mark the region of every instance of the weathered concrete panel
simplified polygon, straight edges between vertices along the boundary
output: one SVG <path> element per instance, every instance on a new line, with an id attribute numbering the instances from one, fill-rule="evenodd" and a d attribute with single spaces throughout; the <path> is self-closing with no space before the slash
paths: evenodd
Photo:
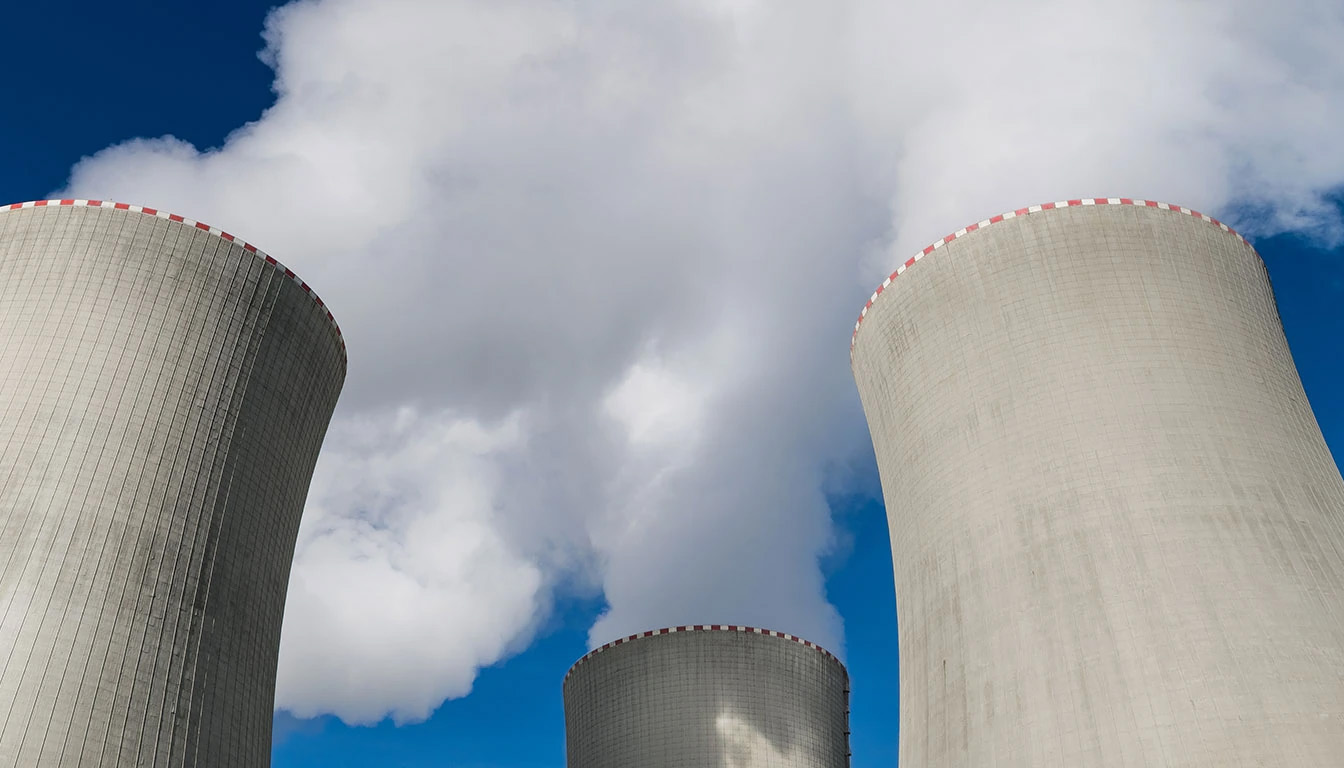
<path id="1" fill-rule="evenodd" d="M 325 311 L 297 282 L 237 242 L 188 223 L 126 209 L 56 205 L 0 211 L 0 764 L 30 766 L 268 765 L 278 641 L 295 536 L 315 460 L 344 378 L 344 349 Z"/>
<path id="2" fill-rule="evenodd" d="M 966 233 L 902 272 L 872 304 L 855 339 L 853 366 L 878 458 L 890 524 L 900 631 L 902 766 L 1197 766 L 1334 767 L 1344 764 L 1344 484 L 1312 415 L 1283 334 L 1265 269 L 1255 252 L 1233 234 L 1192 215 L 1150 207 L 1110 204 L 1037 211 Z"/>
<path id="3" fill-rule="evenodd" d="M 843 665 L 826 651 L 793 637 L 743 627 L 711 625 L 656 631 L 603 646 L 575 664 L 563 682 L 568 768 L 628 768 L 635 765 L 679 768 L 847 768 L 848 764 L 848 677 Z"/>

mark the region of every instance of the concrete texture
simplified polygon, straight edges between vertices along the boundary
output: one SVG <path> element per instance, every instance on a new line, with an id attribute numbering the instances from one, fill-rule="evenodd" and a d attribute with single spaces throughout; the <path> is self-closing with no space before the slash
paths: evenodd
<path id="1" fill-rule="evenodd" d="M 285 594 L 297 528 L 316 457 L 345 375 L 343 350 L 325 314 L 295 282 L 238 244 L 192 226 L 137 212 L 105 208 L 49 207 L 0 212 L 0 766 L 266 766 L 269 762 L 276 659 Z"/>
<path id="2" fill-rule="evenodd" d="M 829 654 L 795 640 L 734 628 L 705 627 L 634 638 L 586 656 L 571 669 L 563 684 L 568 768 L 629 768 L 636 765 L 664 768 L 840 768 L 848 767 L 848 676 L 843 666 Z"/>
<path id="3" fill-rule="evenodd" d="M 1170 766 L 1320 768 L 1344 766 L 1344 484 L 1318 429 L 1286 344 L 1265 270 L 1253 250 L 1220 228 L 1174 211 L 1117 205 L 1072 207 L 1021 216 L 968 233 L 906 270 L 873 304 L 856 339 L 853 367 L 874 443 L 888 510 L 898 606 L 901 686 L 900 761 L 904 766 Z"/>

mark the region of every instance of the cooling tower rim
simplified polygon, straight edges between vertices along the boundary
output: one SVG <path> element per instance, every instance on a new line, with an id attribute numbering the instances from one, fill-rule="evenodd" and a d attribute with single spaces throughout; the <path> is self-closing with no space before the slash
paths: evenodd
<path id="1" fill-rule="evenodd" d="M 673 626 L 650 630 L 616 639 L 590 651 L 571 665 L 564 678 L 566 683 L 579 667 L 592 658 L 609 649 L 647 638 L 682 632 L 705 632 L 714 631 L 747 633 L 783 639 L 814 650 L 840 667 L 841 671 L 848 677 L 848 672 L 843 663 L 833 654 L 821 646 L 792 634 L 752 626 L 712 624 L 714 625 L 687 625 Z"/>
<path id="2" fill-rule="evenodd" d="M 850 354 L 852 363 L 859 330 L 871 307 L 896 278 L 921 259 L 951 242 L 972 232 L 1000 222 L 1049 210 L 1083 206 L 1116 205 L 1152 208 L 1171 211 L 1204 221 L 1234 236 L 1244 245 L 1259 256 L 1249 241 L 1230 226 L 1201 212 L 1177 205 L 1137 198 L 1079 198 L 1039 204 L 1003 213 L 967 226 L 932 243 L 898 266 L 874 291 L 860 313 L 851 336 Z"/>
<path id="3" fill-rule="evenodd" d="M 203 231 L 239 246 L 275 268 L 301 288 L 324 315 L 335 334 L 344 361 L 347 356 L 346 347 L 340 327 L 331 312 L 315 291 L 291 270 L 270 255 L 238 237 L 208 224 L 150 207 L 104 200 L 68 199 L 52 199 L 0 205 L 0 213 L 24 209 L 47 207 L 78 207 L 112 209 L 152 216 Z"/>

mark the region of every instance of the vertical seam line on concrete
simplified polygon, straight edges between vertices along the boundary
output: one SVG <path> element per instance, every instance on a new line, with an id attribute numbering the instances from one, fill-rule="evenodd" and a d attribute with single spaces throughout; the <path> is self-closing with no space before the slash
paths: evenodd
<path id="1" fill-rule="evenodd" d="M 69 550 L 77 536 L 77 525 L 72 525 L 70 537 L 60 555 L 60 562 L 51 574 L 52 585 L 37 621 L 38 628 L 35 632 L 40 636 L 41 630 L 46 624 L 46 618 L 57 599 L 60 575 L 65 571 L 64 565 L 69 554 Z M 51 533 L 51 553 L 54 554 L 60 540 L 66 516 L 64 512 L 69 509 L 70 500 L 73 495 L 73 488 L 60 507 L 61 511 L 57 516 L 61 519 Z M 19 741 L 19 754 L 21 758 L 29 743 L 28 734 L 38 708 L 38 700 L 33 701 L 24 721 L 23 734 Z M 66 442 L 62 439 L 73 426 L 73 432 L 77 436 L 82 425 L 77 423 L 74 412 L 70 412 L 55 434 L 57 445 Z M 48 558 L 42 558 L 41 563 L 35 566 L 38 582 L 41 583 L 52 568 Z M 65 371 L 61 386 L 68 389 L 72 375 L 82 381 L 88 370 L 83 368 L 77 373 L 72 370 Z M 28 678 L 28 671 L 33 659 L 31 653 L 24 661 L 24 666 L 19 676 L 20 688 L 24 680 Z M 52 458 L 61 460 L 62 474 L 73 459 L 75 451 L 71 450 L 62 458 L 58 455 Z M 20 623 L 20 633 L 33 615 L 32 603 Z M 72 276 L 79 283 L 79 265 L 68 265 Z M 70 345 L 73 335 L 67 335 L 61 339 L 61 351 Z M 52 504 L 46 507 L 45 520 L 56 506 L 56 498 L 52 497 Z M 65 228 L 78 228 L 79 222 L 61 222 Z M 50 665 L 55 649 L 49 649 L 47 653 L 46 664 Z M 40 760 L 46 733 L 37 749 L 37 759 Z M 48 473 L 50 466 L 56 463 L 54 459 L 43 471 L 44 476 Z M 29 564 L 25 563 L 24 570 L 28 570 Z M 77 517 L 75 523 L 82 516 L 82 512 Z"/>
<path id="2" fill-rule="evenodd" d="M 74 593 L 79 581 L 78 577 L 89 553 L 88 544 L 96 530 L 98 512 L 96 508 L 90 515 L 92 520 L 88 527 L 92 529 L 85 541 L 79 556 L 80 562 L 71 581 L 69 597 L 67 599 L 70 604 L 74 604 Z M 61 694 L 78 646 L 73 640 L 68 651 L 56 691 L 51 703 L 51 711 L 46 715 L 49 721 L 61 704 Z M 101 457 L 111 433 L 105 436 L 99 450 L 92 450 L 92 446 L 97 438 L 98 428 L 96 423 L 89 436 L 90 450 L 85 451 L 81 457 L 79 475 L 90 457 Z M 92 491 L 92 483 L 86 488 L 79 504 L 79 511 L 75 519 L 75 528 L 81 528 L 88 506 L 88 498 Z M 82 626 L 85 612 L 88 606 L 90 592 L 86 592 L 80 607 L 77 625 Z M 92 378 L 96 381 L 104 377 L 103 371 L 111 360 L 111 355 L 104 357 L 99 374 Z M 62 564 L 57 572 L 64 571 L 65 561 L 74 542 L 74 535 L 62 556 Z M 43 734 L 43 740 L 38 750 L 39 760 L 46 751 L 46 739 L 50 735 L 49 731 Z M 81 369 L 79 389 L 83 388 L 83 383 L 92 367 Z M 91 258 L 90 277 L 96 276 L 96 265 Z M 94 325 L 92 313 L 86 320 L 86 330 Z M 105 316 L 100 318 L 97 327 L 101 329 L 106 320 Z M 61 746 L 61 755 L 60 759 L 64 760 L 65 742 Z M 102 236 L 103 240 L 108 239 L 108 230 L 104 228 Z M 94 280 L 85 281 L 86 287 L 93 284 Z M 92 238 L 90 238 L 89 252 L 93 250 Z M 73 697 L 78 701 L 78 687 Z M 88 226 L 96 226 L 84 222 L 80 222 Z M 67 500 L 66 506 L 68 510 L 70 500 Z M 70 499 L 74 497 L 73 488 Z"/>
<path id="3" fill-rule="evenodd" d="M 137 449 L 143 437 L 144 420 L 134 434 L 123 434 L 118 444 L 116 457 L 118 459 L 130 441 L 133 454 Z M 94 695 L 89 712 L 88 725 L 85 730 L 85 736 L 81 744 L 78 762 L 82 762 L 84 751 L 90 743 L 89 732 L 93 719 L 98 707 L 98 694 L 102 687 L 95 685 Z M 113 645 L 116 640 L 114 631 L 109 633 L 98 675 L 100 682 L 107 672 L 106 665 L 108 657 L 112 654 Z M 126 542 L 126 534 L 131 528 L 131 521 L 127 520 L 120 528 L 117 546 L 113 559 L 112 568 L 116 565 L 116 556 L 122 552 Z M 140 381 L 134 398 L 130 404 L 119 403 L 118 407 L 129 407 L 132 413 L 144 394 L 147 377 Z M 125 481 L 120 487 L 112 505 L 113 515 L 120 505 L 131 484 Z M 97 754 L 100 767 L 106 757 L 108 734 L 105 733 Z M 99 609 L 98 623 L 101 627 L 108 604 L 111 590 L 101 602 Z M 145 340 L 142 336 L 137 342 L 133 355 L 137 355 L 143 346 Z M 122 603 L 119 599 L 115 611 L 112 615 L 114 621 L 120 616 Z M 136 311 L 141 307 L 148 295 L 147 291 L 136 306 Z M 90 661 L 97 652 L 96 644 L 90 651 Z M 139 226 L 132 228 L 131 238 L 135 239 Z M 152 229 L 144 235 L 151 240 L 154 236 Z M 119 321 L 129 316 L 124 310 L 119 317 Z M 110 525 L 105 546 L 110 537 L 113 526 Z M 136 491 L 130 489 L 131 498 L 133 502 Z M 146 410 L 145 422 L 147 421 L 150 411 Z M 149 394 L 152 400 L 152 389 Z"/>
<path id="4" fill-rule="evenodd" d="M 224 527 L 224 518 L 232 492 L 236 463 L 227 463 L 221 467 L 220 487 L 215 492 L 216 504 L 212 506 L 210 525 L 207 533 L 208 559 L 203 552 L 201 574 L 197 588 L 198 594 L 203 587 L 207 607 L 211 596 L 215 563 L 219 550 L 219 538 Z M 241 389 L 235 392 L 240 412 L 253 379 L 252 371 L 271 325 L 273 314 L 283 289 L 283 283 L 276 284 L 273 280 L 259 277 L 259 287 L 263 283 L 262 302 L 257 314 L 258 327 L 263 329 L 250 340 L 239 373 L 239 380 L 243 382 Z M 198 646 L 192 655 L 193 663 L 191 696 L 193 700 L 200 667 L 200 644 L 207 630 L 207 610 L 203 607 L 201 629 L 195 639 Z M 192 752 L 192 764 L 198 764 L 201 748 L 199 729 L 193 741 L 191 718 L 187 723 L 186 745 Z M 229 434 L 229 446 L 239 439 L 238 414 L 232 414 L 232 424 Z M 224 455 L 231 458 L 235 452 L 225 449 Z M 277 285 L 272 295 L 271 285 Z M 199 725 L 201 718 L 194 718 Z M 204 712 L 192 713 L 198 715 Z"/>

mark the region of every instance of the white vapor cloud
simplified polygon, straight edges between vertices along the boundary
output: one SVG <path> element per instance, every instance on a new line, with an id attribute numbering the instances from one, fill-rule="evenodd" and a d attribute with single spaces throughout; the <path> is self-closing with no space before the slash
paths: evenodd
<path id="1" fill-rule="evenodd" d="M 492 524 L 493 504 L 506 478 L 498 463 L 501 456 L 520 447 L 522 420 L 515 415 L 492 427 L 442 413 L 424 413 L 408 407 L 396 411 L 343 418 L 333 428 L 304 518 L 299 548 L 304 557 L 291 582 L 282 652 L 288 662 L 280 667 L 279 688 L 302 692 L 288 704 L 296 715 L 312 717 L 330 710 L 356 722 L 373 722 L 390 713 L 398 722 L 425 719 L 446 696 L 464 696 L 470 689 L 476 667 L 493 663 L 532 628 L 540 610 L 541 569 L 515 551 Z"/>
<path id="2" fill-rule="evenodd" d="M 1093 3 L 686 0 L 635 4 L 545 0 L 299 0 L 271 14 L 264 56 L 276 69 L 276 105 L 211 150 L 168 138 L 127 140 L 77 164 L 64 194 L 149 204 L 223 226 L 277 255 L 319 291 L 347 333 L 350 374 L 309 495 L 288 600 L 276 704 L 301 716 L 331 711 L 352 723 L 425 718 L 444 698 L 466 695 L 477 670 L 527 646 L 560 590 L 600 587 L 608 606 L 590 633 L 593 644 L 658 625 L 739 622 L 790 631 L 841 652 L 844 634 L 817 565 L 835 538 L 824 491 L 868 459 L 869 443 L 848 369 L 849 330 L 872 286 L 911 251 L 967 223 L 1014 207 L 1067 197 L 1121 195 L 1167 200 L 1216 214 L 1253 235 L 1296 229 L 1336 243 L 1344 230 L 1327 196 L 1344 184 L 1344 5 L 1317 0 Z"/>

